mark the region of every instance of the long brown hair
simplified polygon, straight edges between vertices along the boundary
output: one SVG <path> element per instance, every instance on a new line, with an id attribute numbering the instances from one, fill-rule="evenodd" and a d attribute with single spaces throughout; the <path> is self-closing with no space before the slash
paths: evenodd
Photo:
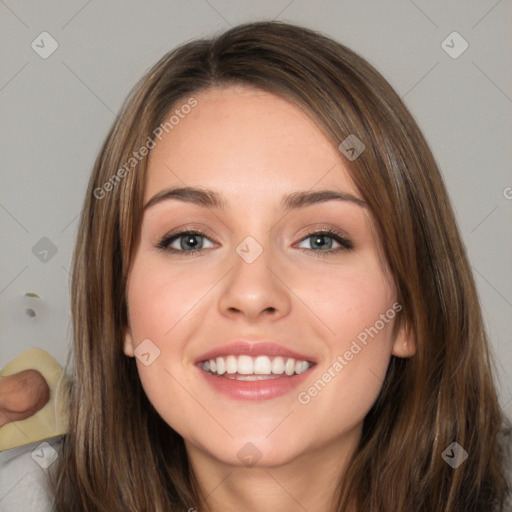
<path id="1" fill-rule="evenodd" d="M 444 183 L 434 158 L 413 117 L 387 81 L 361 57 L 343 45 L 310 29 L 282 22 L 264 21 L 239 25 L 215 37 L 187 42 L 162 57 L 132 90 L 96 158 L 82 213 L 72 267 L 72 308 L 75 374 L 70 411 L 70 426 L 53 479 L 57 511 L 162 511 L 187 510 L 205 503 L 190 466 L 182 437 L 161 419 L 143 392 L 134 359 L 125 356 L 122 348 L 127 321 L 126 290 L 127 278 L 140 232 L 147 158 L 130 160 L 155 134 L 174 108 L 191 101 L 198 92 L 212 86 L 248 84 L 290 99 L 306 111 L 336 147 L 351 133 L 363 142 L 366 150 L 357 158 L 343 160 L 373 216 L 402 307 L 395 326 L 406 325 L 416 340 L 417 353 L 408 360 L 392 356 L 381 393 L 364 420 L 362 438 L 344 474 L 340 474 L 338 491 L 333 498 L 333 509 L 341 511 L 354 504 L 359 511 L 415 512 L 458 512 L 502 510 L 509 490 L 504 474 L 511 427 L 499 405 L 494 382 L 495 371 L 473 277 Z M 469 459 L 454 469 L 443 458 L 443 452 L 455 441 L 468 453 Z"/>

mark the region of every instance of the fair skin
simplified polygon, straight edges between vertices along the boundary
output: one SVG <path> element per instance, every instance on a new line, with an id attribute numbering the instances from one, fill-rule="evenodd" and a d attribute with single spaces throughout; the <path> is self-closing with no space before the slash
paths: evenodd
<path id="1" fill-rule="evenodd" d="M 144 214 L 140 242 L 130 271 L 127 294 L 130 324 L 125 337 L 124 353 L 132 358 L 139 343 L 148 338 L 161 352 L 147 367 L 137 358 L 138 372 L 147 396 L 163 419 L 184 438 L 192 467 L 213 511 L 307 510 L 311 512 L 331 510 L 330 499 L 335 490 L 336 478 L 360 440 L 363 419 L 377 398 L 391 355 L 410 358 L 415 352 L 414 342 L 402 329 L 392 338 L 392 319 L 337 373 L 319 394 L 305 404 L 298 401 L 297 394 L 313 385 L 351 345 L 365 328 L 372 326 L 396 303 L 396 289 L 379 256 L 379 246 L 367 208 L 350 201 L 330 200 L 283 213 L 278 207 L 283 196 L 292 192 L 327 190 L 347 193 L 362 200 L 345 167 L 345 159 L 301 108 L 278 96 L 248 87 L 234 86 L 205 90 L 194 96 L 199 103 L 151 150 L 144 203 L 166 188 L 187 186 L 213 189 L 222 193 L 228 202 L 226 209 L 208 208 L 170 198 L 148 208 Z M 193 361 L 207 351 L 233 340 L 238 336 L 272 340 L 317 360 L 304 385 L 293 391 L 268 400 L 250 401 L 225 396 L 206 383 Z M 163 236 L 180 232 L 193 228 L 205 233 L 194 240 L 203 250 L 191 256 L 156 248 Z M 327 235 L 324 249 L 314 243 L 319 229 L 330 228 L 349 238 L 355 248 L 322 255 L 323 250 L 340 248 L 340 243 Z M 251 264 L 242 259 L 235 249 L 250 235 L 264 250 Z M 247 442 L 255 444 L 262 456 L 254 466 L 246 467 L 236 455 Z M 171 247 L 186 252 L 187 235 L 172 241 Z"/>
<path id="2" fill-rule="evenodd" d="M 42 374 L 36 370 L 29 369 L 4 377 L 0 377 L 0 427 L 10 422 L 19 421 L 29 418 L 46 405 L 50 398 L 50 390 L 48 384 Z"/>

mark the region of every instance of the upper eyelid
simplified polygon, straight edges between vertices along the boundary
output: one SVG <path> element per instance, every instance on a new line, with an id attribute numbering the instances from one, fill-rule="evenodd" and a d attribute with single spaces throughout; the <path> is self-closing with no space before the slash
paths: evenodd
<path id="1" fill-rule="evenodd" d="M 333 237 L 338 236 L 346 242 L 352 244 L 352 238 L 342 230 L 336 228 L 324 226 L 317 227 L 305 228 L 299 236 L 298 243 L 309 237 L 317 233 L 322 233 L 323 235 Z M 213 237 L 201 229 L 190 227 L 191 228 L 184 227 L 167 234 L 159 240 L 169 242 L 178 239 L 182 236 L 189 234 L 191 234 L 204 237 L 215 243 L 217 243 Z"/>

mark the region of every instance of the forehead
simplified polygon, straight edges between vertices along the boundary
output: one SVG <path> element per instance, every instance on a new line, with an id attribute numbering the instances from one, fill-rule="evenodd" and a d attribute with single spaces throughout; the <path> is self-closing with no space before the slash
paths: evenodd
<path id="1" fill-rule="evenodd" d="M 294 189 L 332 188 L 358 195 L 342 156 L 335 145 L 330 142 L 316 123 L 295 103 L 272 93 L 244 85 L 231 85 L 208 89 L 192 95 L 198 104 L 179 116 L 179 120 L 168 132 L 164 132 L 161 139 L 151 151 L 145 189 L 145 201 L 164 188 L 177 185 L 206 186 L 224 191 L 226 196 L 235 198 L 257 192 L 261 194 Z M 168 117 L 185 105 L 190 98 L 186 97 L 174 104 Z"/>

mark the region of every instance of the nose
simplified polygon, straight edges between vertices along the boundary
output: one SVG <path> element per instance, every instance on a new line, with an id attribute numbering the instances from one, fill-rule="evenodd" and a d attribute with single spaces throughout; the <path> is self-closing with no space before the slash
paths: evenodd
<path id="1" fill-rule="evenodd" d="M 262 252 L 252 261 L 244 256 L 243 249 L 243 243 L 239 246 L 240 252 L 234 251 L 231 271 L 227 274 L 225 284 L 219 300 L 219 308 L 222 315 L 234 318 L 240 317 L 251 323 L 256 323 L 260 321 L 275 321 L 289 314 L 291 303 L 290 290 L 283 268 L 278 263 L 278 258 L 270 248 L 264 247 Z M 257 249 L 253 246 L 249 245 L 251 251 Z"/>

